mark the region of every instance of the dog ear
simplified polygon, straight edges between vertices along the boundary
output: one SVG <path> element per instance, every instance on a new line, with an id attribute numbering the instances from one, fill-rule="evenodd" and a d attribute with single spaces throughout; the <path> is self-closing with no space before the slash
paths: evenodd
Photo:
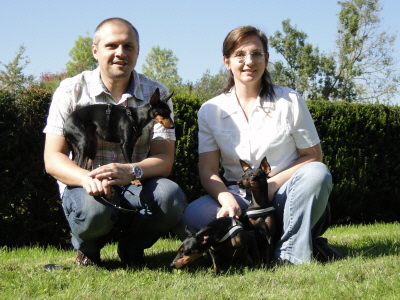
<path id="1" fill-rule="evenodd" d="M 168 102 L 168 99 L 169 101 L 172 96 L 173 96 L 174 92 L 175 91 L 172 92 L 168 95 L 162 99 L 161 100 L 161 101 L 166 102 Z"/>
<path id="2" fill-rule="evenodd" d="M 208 241 L 209 237 L 209 232 L 210 228 L 208 227 L 206 228 L 204 228 L 204 230 L 199 231 L 196 235 L 197 242 L 200 244 L 204 244 Z"/>
<path id="3" fill-rule="evenodd" d="M 259 168 L 267 175 L 271 172 L 271 168 L 268 162 L 266 157 L 264 157 L 261 162 Z"/>
<path id="4" fill-rule="evenodd" d="M 241 165 L 244 172 L 245 172 L 249 169 L 251 169 L 251 166 L 244 161 L 240 159 L 239 160 Z"/>
<path id="5" fill-rule="evenodd" d="M 153 106 L 160 100 L 160 92 L 158 88 L 156 88 L 156 89 L 152 96 L 150 100 L 150 105 Z"/>
<path id="6" fill-rule="evenodd" d="M 191 232 L 191 230 L 190 232 L 187 225 L 185 228 L 185 231 L 187 235 L 187 237 L 192 237 L 193 235 Z"/>

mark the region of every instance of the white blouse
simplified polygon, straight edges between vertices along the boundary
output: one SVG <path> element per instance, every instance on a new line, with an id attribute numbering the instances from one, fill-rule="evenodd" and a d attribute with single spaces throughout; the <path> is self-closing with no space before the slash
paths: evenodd
<path id="1" fill-rule="evenodd" d="M 299 156 L 297 149 L 303 149 L 312 147 L 320 142 L 315 126 L 304 99 L 295 91 L 285 87 L 274 86 L 275 98 L 273 102 L 264 99 L 262 108 L 258 98 L 257 105 L 251 117 L 247 120 L 237 100 L 234 88 L 229 94 L 222 94 L 204 103 L 198 112 L 199 138 L 199 153 L 209 152 L 219 150 L 221 157 L 221 164 L 224 169 L 224 176 L 227 181 L 238 181 L 243 171 L 238 159 L 246 161 L 257 168 L 265 155 L 272 169 L 270 177 L 284 170 L 296 160 Z"/>

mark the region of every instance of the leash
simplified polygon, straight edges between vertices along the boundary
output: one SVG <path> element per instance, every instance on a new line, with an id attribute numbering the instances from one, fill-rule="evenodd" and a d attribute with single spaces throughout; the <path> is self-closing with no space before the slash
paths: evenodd
<path id="1" fill-rule="evenodd" d="M 127 213 L 134 213 L 138 212 L 138 209 L 134 208 L 130 203 L 130 202 L 123 197 L 122 194 L 129 190 L 128 189 L 121 186 L 115 185 L 114 184 L 114 189 L 118 194 L 118 196 L 120 200 L 121 205 L 118 205 L 109 201 L 109 200 L 102 196 L 94 196 L 94 199 L 100 203 L 106 206 L 110 206 L 117 209 L 122 212 Z M 130 208 L 126 208 L 122 207 L 123 203 L 125 207 L 129 207 Z"/>
<path id="2" fill-rule="evenodd" d="M 134 119 L 133 119 L 131 111 L 129 107 L 127 106 L 125 106 L 126 110 L 126 114 L 130 120 L 133 128 L 136 133 L 137 131 L 137 126 L 134 125 L 137 123 Z"/>
<path id="3" fill-rule="evenodd" d="M 114 105 L 109 103 L 108 105 L 107 103 L 106 118 L 106 126 L 108 129 L 110 122 L 110 118 L 112 110 L 112 108 Z M 131 111 L 129 107 L 127 106 L 125 106 L 126 111 L 126 115 L 127 115 L 131 122 L 131 124 L 136 124 L 136 121 L 133 119 Z M 136 133 L 137 131 L 137 126 L 134 125 L 132 126 Z"/>
<path id="4" fill-rule="evenodd" d="M 238 221 L 232 218 L 232 224 L 229 229 L 227 233 L 219 240 L 218 239 L 217 243 L 221 243 L 225 241 L 229 238 L 233 237 L 237 232 L 244 230 L 243 225 Z"/>
<path id="5" fill-rule="evenodd" d="M 106 112 L 106 128 L 110 127 L 109 126 L 110 121 L 110 117 L 112 109 L 112 106 L 114 105 L 111 104 L 106 105 L 108 106 Z"/>

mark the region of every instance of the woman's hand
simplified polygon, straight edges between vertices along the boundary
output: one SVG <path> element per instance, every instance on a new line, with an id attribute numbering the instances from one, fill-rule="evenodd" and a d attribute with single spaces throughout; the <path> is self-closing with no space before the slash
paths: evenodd
<path id="1" fill-rule="evenodd" d="M 227 192 L 225 193 L 221 193 L 219 197 L 218 196 L 218 201 L 222 204 L 221 208 L 217 214 L 217 218 L 223 217 L 226 216 L 232 217 L 238 219 L 242 213 L 241 209 L 235 198 L 233 197 L 231 193 Z"/>

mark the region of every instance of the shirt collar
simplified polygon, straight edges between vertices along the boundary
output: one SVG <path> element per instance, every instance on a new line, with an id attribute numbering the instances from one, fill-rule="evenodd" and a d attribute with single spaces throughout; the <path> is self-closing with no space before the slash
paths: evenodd
<path id="1" fill-rule="evenodd" d="M 223 108 L 222 114 L 222 118 L 226 118 L 233 114 L 237 113 L 240 109 L 237 99 L 235 90 L 233 87 L 229 92 L 224 95 L 227 96 L 223 99 L 223 103 L 221 103 Z"/>
<path id="2" fill-rule="evenodd" d="M 240 111 L 241 109 L 239 104 L 237 100 L 236 93 L 234 88 L 232 88 L 226 95 L 226 97 L 222 106 L 224 109 L 222 113 L 222 118 L 225 118 Z M 258 110 L 262 110 L 262 108 L 260 102 L 260 97 L 258 97 L 256 104 L 256 109 Z M 264 109 L 268 107 L 270 107 L 270 101 L 265 101 L 263 98 L 263 105 Z"/>
<path id="3" fill-rule="evenodd" d="M 94 97 L 100 95 L 101 93 L 105 93 L 109 94 L 109 92 L 101 79 L 100 74 L 100 69 L 98 66 L 91 74 L 91 75 L 88 80 L 88 83 L 90 87 L 90 92 L 89 90 L 90 97 Z M 124 94 L 125 94 L 129 97 L 134 97 L 141 101 L 143 101 L 143 94 L 141 89 L 140 88 L 140 80 L 138 74 L 134 69 L 132 73 L 133 80 L 131 80 L 130 85 L 128 89 Z"/>

